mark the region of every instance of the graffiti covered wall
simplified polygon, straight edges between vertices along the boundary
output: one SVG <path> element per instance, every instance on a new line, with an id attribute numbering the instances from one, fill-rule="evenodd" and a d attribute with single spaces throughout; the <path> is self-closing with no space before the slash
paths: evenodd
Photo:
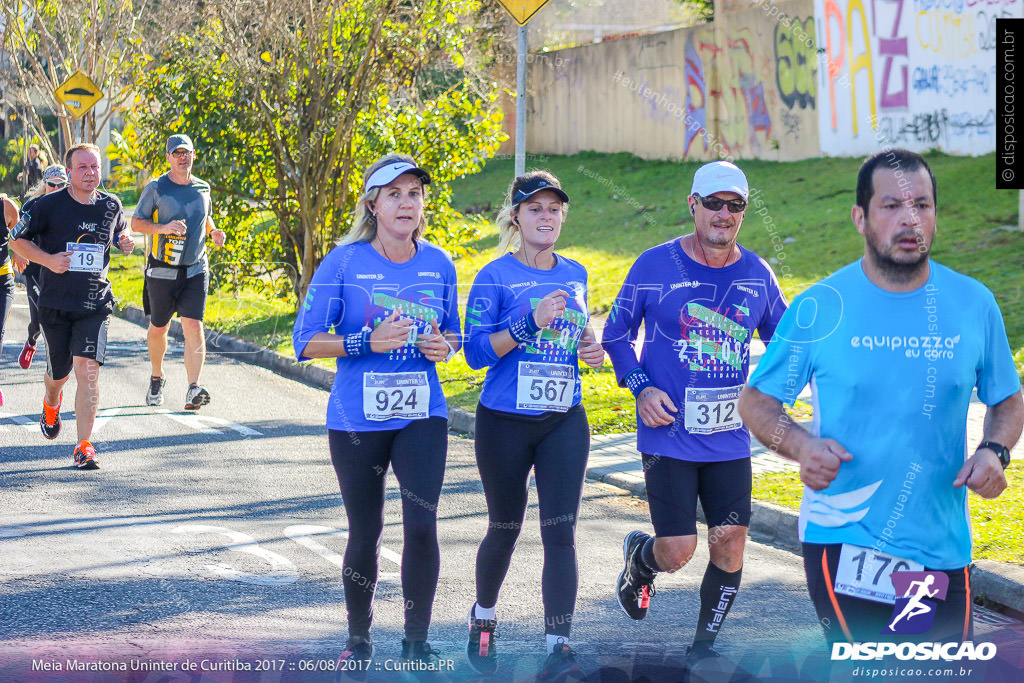
<path id="1" fill-rule="evenodd" d="M 818 154 L 816 95 L 817 84 L 811 0 L 788 0 L 778 4 L 772 14 L 760 7 L 728 12 L 713 24 L 590 45 L 534 56 L 528 74 L 530 88 L 528 146 L 531 152 L 569 154 L 585 150 L 608 152 L 628 151 L 643 157 L 711 159 L 727 156 L 789 160 Z"/>
<path id="2" fill-rule="evenodd" d="M 865 154 L 888 144 L 922 150 L 935 147 L 956 154 L 978 154 L 993 151 L 995 144 L 994 82 L 995 78 L 995 18 L 1021 16 L 1022 0 L 815 0 L 815 14 L 820 46 L 824 50 L 819 82 L 819 132 L 822 150 L 830 154 Z"/>
<path id="3" fill-rule="evenodd" d="M 715 21 L 701 26 L 623 39 L 531 56 L 528 146 L 531 152 L 569 154 L 580 151 L 629 152 L 645 157 L 706 159 L 726 157 L 790 160 L 822 155 L 864 155 L 895 144 L 920 151 L 934 147 L 953 154 L 984 154 L 995 149 L 995 19 L 1022 16 L 1023 0 L 718 0 Z"/>

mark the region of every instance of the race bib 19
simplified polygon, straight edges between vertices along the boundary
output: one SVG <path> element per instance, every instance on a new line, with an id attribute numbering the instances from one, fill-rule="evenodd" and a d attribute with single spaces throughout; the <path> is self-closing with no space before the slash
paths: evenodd
<path id="1" fill-rule="evenodd" d="M 517 397 L 516 408 L 522 410 L 532 410 L 565 412 L 571 407 L 575 391 L 576 377 L 575 367 L 568 365 L 520 361 L 518 366 Z"/>
<path id="2" fill-rule="evenodd" d="M 104 245 L 87 243 L 67 242 L 67 251 L 71 253 L 69 271 L 76 272 L 87 272 L 98 273 L 102 271 L 104 258 Z"/>
<path id="3" fill-rule="evenodd" d="M 737 408 L 739 397 L 743 387 L 739 386 L 707 389 L 687 388 L 685 395 L 685 429 L 691 434 L 707 434 L 738 429 L 743 425 Z"/>
<path id="4" fill-rule="evenodd" d="M 429 417 L 430 395 L 427 373 L 423 372 L 379 373 L 368 372 L 363 375 L 363 409 L 366 419 L 374 421 L 384 421 L 392 418 L 413 419 L 421 419 Z"/>
<path id="5" fill-rule="evenodd" d="M 854 597 L 882 603 L 895 604 L 895 591 L 890 575 L 895 571 L 924 571 L 923 565 L 914 561 L 901 558 L 879 551 L 849 544 L 843 544 L 834 584 L 835 592 Z"/>

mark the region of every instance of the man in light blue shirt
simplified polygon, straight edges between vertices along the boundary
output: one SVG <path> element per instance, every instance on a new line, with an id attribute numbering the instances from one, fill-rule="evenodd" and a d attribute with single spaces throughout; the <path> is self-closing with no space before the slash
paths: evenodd
<path id="1" fill-rule="evenodd" d="M 928 259 L 936 227 L 936 190 L 934 176 L 922 156 L 895 148 L 868 158 L 860 171 L 852 220 L 865 239 L 864 257 L 810 287 L 793 301 L 741 398 L 739 412 L 751 432 L 771 449 L 799 462 L 804 491 L 799 524 L 809 591 L 829 642 L 887 640 L 964 641 L 972 638 L 969 574 L 971 540 L 967 512 L 967 488 L 984 498 L 996 498 L 1005 488 L 1009 451 L 1021 434 L 1024 404 L 1002 318 L 993 294 L 981 283 Z M 947 594 L 935 602 L 934 623 L 924 630 L 888 628 L 904 596 L 899 589 L 902 572 L 929 572 L 948 576 Z M 783 411 L 809 382 L 813 390 L 814 418 L 812 433 L 795 424 Z M 982 444 L 968 444 L 965 426 L 973 389 L 988 407 Z"/>

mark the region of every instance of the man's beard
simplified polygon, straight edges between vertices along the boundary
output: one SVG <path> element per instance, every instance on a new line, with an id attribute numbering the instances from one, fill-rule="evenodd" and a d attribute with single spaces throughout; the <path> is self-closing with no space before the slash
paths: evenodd
<path id="1" fill-rule="evenodd" d="M 880 270 L 885 279 L 895 284 L 906 284 L 922 273 L 927 267 L 930 245 L 925 250 L 920 249 L 924 243 L 919 231 L 912 231 L 911 236 L 918 242 L 918 248 L 915 252 L 917 258 L 907 261 L 897 261 L 879 247 L 877 237 L 869 222 L 866 222 L 865 230 L 866 244 L 871 255 L 871 259 L 876 267 Z M 893 239 L 892 244 L 905 237 L 905 233 L 901 233 Z"/>

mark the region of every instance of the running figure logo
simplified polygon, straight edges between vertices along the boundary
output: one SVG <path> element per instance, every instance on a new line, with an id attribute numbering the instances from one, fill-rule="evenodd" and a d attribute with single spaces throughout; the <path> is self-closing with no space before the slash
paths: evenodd
<path id="1" fill-rule="evenodd" d="M 925 598 L 944 600 L 947 594 L 949 578 L 945 573 L 921 571 L 892 572 L 891 576 L 897 596 L 894 606 L 892 620 L 882 633 L 887 634 L 923 634 L 931 628 L 934 622 L 937 602 Z"/>

